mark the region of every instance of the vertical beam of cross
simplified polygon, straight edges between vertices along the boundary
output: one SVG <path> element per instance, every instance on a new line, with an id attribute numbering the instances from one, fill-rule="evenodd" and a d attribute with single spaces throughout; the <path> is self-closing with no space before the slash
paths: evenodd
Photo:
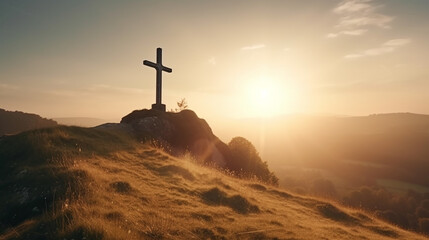
<path id="1" fill-rule="evenodd" d="M 155 68 L 156 70 L 156 103 L 151 107 L 154 109 L 160 110 L 164 110 L 165 112 L 165 105 L 162 104 L 162 71 L 164 71 L 170 73 L 172 72 L 172 69 L 164 66 L 162 64 L 162 50 L 161 48 L 157 48 L 157 62 L 155 63 L 145 60 L 143 62 L 144 65 Z"/>

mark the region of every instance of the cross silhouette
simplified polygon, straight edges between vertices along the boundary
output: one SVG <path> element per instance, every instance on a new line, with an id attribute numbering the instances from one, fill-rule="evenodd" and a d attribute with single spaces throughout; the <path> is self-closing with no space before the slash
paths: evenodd
<path id="1" fill-rule="evenodd" d="M 157 48 L 157 62 L 155 63 L 145 60 L 143 62 L 144 65 L 155 68 L 156 70 L 156 103 L 151 105 L 153 110 L 166 111 L 166 105 L 161 103 L 162 95 L 162 71 L 164 71 L 170 73 L 172 72 L 172 69 L 164 66 L 162 64 L 162 50 L 161 48 Z"/>

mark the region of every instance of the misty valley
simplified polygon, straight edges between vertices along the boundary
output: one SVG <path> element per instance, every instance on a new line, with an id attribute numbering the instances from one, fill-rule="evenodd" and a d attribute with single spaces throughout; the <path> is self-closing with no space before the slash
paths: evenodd
<path id="1" fill-rule="evenodd" d="M 429 176 L 427 172 L 429 168 L 429 116 L 405 113 L 379 114 L 361 117 L 331 116 L 306 116 L 300 115 L 280 117 L 273 120 L 265 120 L 252 119 L 241 121 L 240 125 L 235 125 L 234 129 L 249 137 L 263 153 L 264 159 L 269 161 L 271 167 L 280 179 L 280 186 L 298 194 L 317 196 L 337 201 L 347 206 L 363 209 L 372 214 L 402 227 L 416 231 L 426 231 L 426 225 L 422 224 L 429 215 L 428 207 L 429 199 Z"/>

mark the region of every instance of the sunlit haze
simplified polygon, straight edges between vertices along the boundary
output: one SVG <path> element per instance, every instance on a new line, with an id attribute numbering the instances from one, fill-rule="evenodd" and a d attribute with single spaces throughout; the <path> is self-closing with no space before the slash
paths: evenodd
<path id="1" fill-rule="evenodd" d="M 177 101 L 185 97 L 191 110 L 212 122 L 222 119 L 277 116 L 291 113 L 361 115 L 384 112 L 404 112 L 429 113 L 429 64 L 427 60 L 429 36 L 429 0 L 366 0 L 220 1 L 7 1 L 0 2 L 0 100 L 2 108 L 36 113 L 46 117 L 91 117 L 117 121 L 134 109 L 150 108 L 155 99 L 155 70 L 141 64 L 144 59 L 156 61 L 156 47 L 163 47 L 163 64 L 173 69 L 173 73 L 163 73 L 163 101 L 169 109 L 175 109 Z"/>

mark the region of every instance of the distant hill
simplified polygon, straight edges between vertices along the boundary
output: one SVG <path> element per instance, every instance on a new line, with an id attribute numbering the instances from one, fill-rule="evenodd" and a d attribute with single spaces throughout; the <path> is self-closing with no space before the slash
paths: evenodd
<path id="1" fill-rule="evenodd" d="M 38 115 L 34 114 L 26 113 L 18 111 L 8 111 L 0 108 L 0 136 L 7 134 L 15 134 L 24 131 L 40 128 L 56 126 L 57 122 L 49 119 L 43 118 Z"/>
<path id="2" fill-rule="evenodd" d="M 54 128 L 35 130 L 3 138 L 0 142 L 0 239 L 194 239 L 371 239 L 424 240 L 424 236 L 405 231 L 354 209 L 345 208 L 319 199 L 304 197 L 252 180 L 237 179 L 230 174 L 197 163 L 194 159 L 187 157 L 173 157 L 148 142 L 144 143 L 117 129 L 95 129 L 59 126 Z"/>
<path id="3" fill-rule="evenodd" d="M 343 180 L 341 184 L 376 184 L 379 179 L 387 179 L 412 183 L 429 187 L 429 176 L 426 171 L 429 167 L 429 115 L 406 113 L 392 113 L 390 114 L 376 114 L 368 116 L 352 117 L 316 116 L 294 115 L 272 119 L 260 120 L 256 119 L 240 120 L 224 130 L 247 138 L 253 142 L 262 153 L 263 158 L 276 169 L 278 175 L 291 176 L 285 172 L 282 172 L 283 167 L 293 166 L 312 169 L 320 169 L 328 172 Z"/>
<path id="4" fill-rule="evenodd" d="M 62 125 L 72 126 L 89 127 L 94 127 L 108 122 L 107 120 L 95 118 L 81 117 L 65 117 L 63 118 L 53 118 L 55 121 Z"/>
<path id="5" fill-rule="evenodd" d="M 429 232 L 429 226 L 422 228 L 418 223 L 429 217 L 429 205 L 425 203 L 429 198 L 429 115 L 406 113 L 392 113 L 355 117 L 293 115 L 271 119 L 247 119 L 241 120 L 224 131 L 232 132 L 250 139 L 259 149 L 262 153 L 262 157 L 266 160 L 280 179 L 280 186 L 297 193 L 327 197 L 354 207 L 362 208 L 404 228 Z"/>

